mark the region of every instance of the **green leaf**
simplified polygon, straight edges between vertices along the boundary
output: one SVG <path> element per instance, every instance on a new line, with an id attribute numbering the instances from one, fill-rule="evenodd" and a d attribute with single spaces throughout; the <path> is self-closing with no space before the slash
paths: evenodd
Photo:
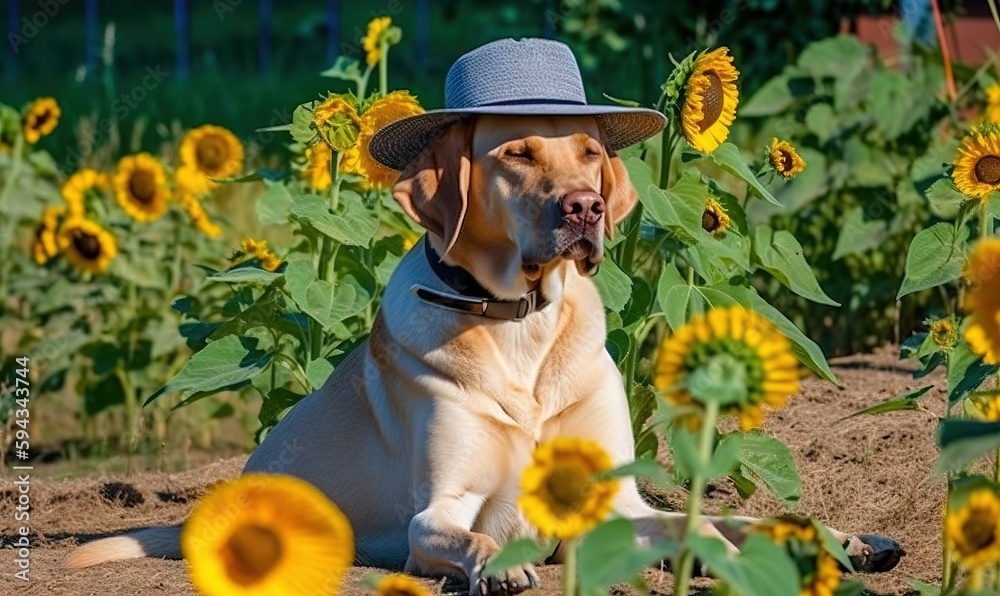
<path id="1" fill-rule="evenodd" d="M 941 452 L 936 463 L 934 471 L 940 473 L 959 470 L 985 454 L 995 452 L 1000 446 L 1000 422 L 984 422 L 960 419 L 946 419 L 941 421 L 938 433 L 938 443 L 941 448 Z"/>
<path id="2" fill-rule="evenodd" d="M 781 205 L 756 177 L 744 160 L 736 146 L 727 142 L 708 155 L 721 168 L 743 180 L 747 183 L 751 192 L 758 197 L 775 205 Z"/>
<path id="3" fill-rule="evenodd" d="M 605 308 L 615 312 L 620 313 L 629 301 L 632 289 L 632 280 L 611 258 L 605 258 L 593 280 L 596 285 Z"/>
<path id="4" fill-rule="evenodd" d="M 738 556 L 730 555 L 721 541 L 717 539 L 693 535 L 687 538 L 688 545 L 702 562 L 707 565 L 713 576 L 739 591 L 742 596 L 795 596 L 799 593 L 800 575 L 795 565 L 782 548 L 764 536 L 752 533 L 742 544 Z"/>
<path id="5" fill-rule="evenodd" d="M 958 216 L 962 203 L 969 199 L 958 190 L 954 183 L 948 178 L 941 178 L 933 183 L 925 192 L 931 212 L 938 217 L 951 220 Z"/>
<path id="6" fill-rule="evenodd" d="M 947 360 L 948 400 L 950 405 L 956 403 L 980 387 L 985 380 L 997 371 L 998 366 L 985 364 L 981 357 L 971 352 L 966 343 L 962 341 L 957 343 Z"/>
<path id="7" fill-rule="evenodd" d="M 648 479 L 661 486 L 668 486 L 672 484 L 670 477 L 662 465 L 653 459 L 637 459 L 632 462 L 618 467 L 601 476 L 612 478 L 627 477 L 644 478 Z"/>
<path id="8" fill-rule="evenodd" d="M 919 409 L 919 401 L 934 385 L 908 391 L 887 400 L 881 403 L 854 413 L 839 420 L 841 421 L 861 415 L 870 415 L 879 414 L 896 411 L 915 410 Z"/>
<path id="9" fill-rule="evenodd" d="M 270 364 L 273 355 L 257 348 L 258 339 L 230 335 L 212 342 L 202 350 L 194 354 L 179 372 L 163 386 L 151 395 L 146 402 L 147 405 L 163 395 L 179 392 L 192 393 L 213 391 L 247 381 L 261 372 Z"/>
<path id="10" fill-rule="evenodd" d="M 770 273 L 781 283 L 797 294 L 817 303 L 833 306 L 841 306 L 837 302 L 831 299 L 821 288 L 811 268 L 803 255 L 802 247 L 792 234 L 784 230 L 774 231 L 769 225 L 761 224 L 754 231 L 753 253 L 756 261 L 764 269 Z"/>
<path id="11" fill-rule="evenodd" d="M 816 78 L 836 78 L 847 72 L 851 72 L 867 65 L 871 51 L 855 37 L 850 35 L 838 35 L 809 44 L 798 57 L 797 64 L 800 68 Z"/>
<path id="12" fill-rule="evenodd" d="M 334 365 L 324 358 L 319 358 L 311 361 L 307 364 L 305 372 L 308 379 L 313 390 L 318 390 L 323 386 L 334 370 Z"/>
<path id="13" fill-rule="evenodd" d="M 700 469 L 700 461 L 697 444 L 697 436 L 682 425 L 676 425 L 671 428 L 669 446 L 673 456 L 673 460 L 676 473 L 682 478 L 689 479 L 693 476 L 694 471 Z"/>
<path id="14" fill-rule="evenodd" d="M 813 519 L 812 524 L 821 540 L 822 547 L 830 554 L 849 572 L 854 572 L 853 566 L 843 546 L 830 531 L 825 525 Z"/>
<path id="15" fill-rule="evenodd" d="M 333 66 L 328 69 L 321 72 L 320 76 L 339 79 L 359 84 L 364 79 L 364 74 L 361 68 L 358 60 L 350 58 L 346 56 L 338 56 Z"/>
<path id="16" fill-rule="evenodd" d="M 725 436 L 727 440 L 720 440 L 712 456 L 708 466 L 704 470 L 705 477 L 710 480 L 727 475 L 739 466 L 742 449 L 742 436 L 738 433 L 731 433 Z"/>
<path id="17" fill-rule="evenodd" d="M 690 285 L 682 277 L 673 263 L 665 263 L 662 268 L 657 288 L 657 299 L 664 313 L 665 319 L 670 328 L 675 331 L 685 324 L 692 317 L 704 313 L 709 305 L 697 286 Z"/>
<path id="18" fill-rule="evenodd" d="M 276 387 L 269 392 L 263 399 L 258 416 L 259 420 L 264 427 L 268 427 L 277 424 L 281 419 L 291 408 L 305 397 L 305 395 L 291 391 L 283 387 Z"/>
<path id="19" fill-rule="evenodd" d="M 287 223 L 293 203 L 292 197 L 288 189 L 283 183 L 266 182 L 266 189 L 258 199 L 256 207 L 259 223 L 266 225 L 275 225 Z"/>
<path id="20" fill-rule="evenodd" d="M 857 254 L 882 246 L 888 235 L 886 222 L 881 219 L 866 219 L 865 210 L 861 207 L 856 207 L 849 210 L 845 216 L 833 255 L 833 260 L 838 260 L 848 255 Z"/>
<path id="21" fill-rule="evenodd" d="M 897 299 L 910 293 L 948 283 L 959 279 L 964 266 L 969 230 L 967 226 L 957 226 L 943 221 L 917 233 L 910 245 L 905 264 L 905 276 L 898 294 Z"/>
<path id="22" fill-rule="evenodd" d="M 796 98 L 789 86 L 789 75 L 784 73 L 770 79 L 748 98 L 741 102 L 739 109 L 740 117 L 755 117 L 772 116 L 783 112 L 794 103 Z"/>
<path id="23" fill-rule="evenodd" d="M 669 194 L 653 184 L 649 184 L 644 192 L 640 192 L 640 199 L 644 206 L 644 213 L 657 226 L 668 231 L 679 241 L 687 245 L 694 244 L 701 230 L 701 219 L 704 209 L 704 201 L 699 208 L 681 200 L 674 194 Z"/>
<path id="24" fill-rule="evenodd" d="M 743 474 L 741 470 L 734 470 L 729 473 L 730 478 L 733 482 L 741 499 L 746 500 L 752 497 L 756 491 L 757 487 L 754 481 Z"/>
<path id="25" fill-rule="evenodd" d="M 308 104 L 303 104 L 296 107 L 293 113 L 293 119 L 290 129 L 290 134 L 296 142 L 305 145 L 309 145 L 317 136 L 316 132 L 313 127 L 313 114 Z"/>
<path id="26" fill-rule="evenodd" d="M 777 497 L 787 502 L 797 502 L 801 494 L 801 484 L 791 452 L 783 443 L 761 432 L 742 433 L 739 439 L 740 443 L 740 451 L 739 462 L 742 466 L 744 474 L 748 471 L 761 480 L 768 489 Z"/>
<path id="27" fill-rule="evenodd" d="M 301 259 L 290 262 L 284 273 L 287 286 L 293 300 L 300 309 L 325 327 L 330 327 L 352 315 L 357 291 L 352 285 L 344 283 L 339 284 L 335 287 L 330 281 L 318 280 L 309 260 Z"/>
<path id="28" fill-rule="evenodd" d="M 293 206 L 291 212 L 293 219 L 311 226 L 319 232 L 343 244 L 367 247 L 373 237 L 378 225 L 378 220 L 374 213 L 364 206 L 362 197 L 353 191 L 341 190 L 340 195 L 340 206 L 336 214 L 330 211 L 328 200 L 315 195 L 293 195 Z"/>
<path id="29" fill-rule="evenodd" d="M 584 596 L 607 594 L 610 586 L 635 580 L 645 568 L 670 557 L 676 549 L 676 541 L 667 541 L 655 544 L 648 548 L 641 548 L 637 546 L 633 521 L 626 519 L 614 519 L 599 525 L 581 539 L 578 552 L 578 579 Z"/>
<path id="30" fill-rule="evenodd" d="M 228 283 L 246 283 L 258 285 L 268 285 L 274 281 L 282 277 L 282 274 L 251 266 L 241 265 L 231 269 L 218 272 L 208 276 L 206 279 L 212 281 Z"/>
<path id="31" fill-rule="evenodd" d="M 806 113 L 805 118 L 805 124 L 807 129 L 816 135 L 820 143 L 824 143 L 834 137 L 839 130 L 836 115 L 833 108 L 830 104 L 821 102 L 812 105 Z"/>
<path id="32" fill-rule="evenodd" d="M 523 564 L 541 562 L 554 552 L 556 545 L 552 544 L 540 544 L 529 538 L 521 538 L 507 543 L 487 564 L 480 574 L 485 577 Z"/>

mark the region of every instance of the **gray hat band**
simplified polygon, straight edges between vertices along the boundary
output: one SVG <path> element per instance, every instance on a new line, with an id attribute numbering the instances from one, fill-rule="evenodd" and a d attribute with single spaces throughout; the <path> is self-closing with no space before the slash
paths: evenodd
<path id="1" fill-rule="evenodd" d="M 528 39 L 520 40 L 506 39 L 489 43 L 459 58 L 449 70 L 445 84 L 445 109 L 462 109 L 475 107 L 535 103 L 560 103 L 586 105 L 586 97 L 581 76 L 574 56 L 568 46 L 560 42 L 540 39 Z"/>

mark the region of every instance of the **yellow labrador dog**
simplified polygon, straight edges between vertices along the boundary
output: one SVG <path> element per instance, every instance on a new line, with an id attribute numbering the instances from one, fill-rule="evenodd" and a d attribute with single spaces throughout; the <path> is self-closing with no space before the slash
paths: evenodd
<path id="1" fill-rule="evenodd" d="M 603 257 L 603 239 L 634 207 L 638 198 L 621 160 L 610 148 L 598 119 L 590 115 L 566 116 L 477 115 L 458 120 L 407 164 L 392 192 L 402 208 L 429 232 L 402 260 L 389 283 L 370 337 L 337 368 L 323 387 L 294 407 L 251 456 L 244 471 L 291 474 L 315 484 L 346 513 L 356 533 L 357 563 L 428 575 L 445 574 L 467 577 L 471 593 L 518 593 L 540 583 L 532 565 L 527 564 L 484 578 L 483 567 L 511 539 L 535 534 L 518 509 L 519 479 L 538 443 L 560 436 L 588 438 L 600 443 L 620 466 L 634 459 L 634 445 L 623 381 L 605 346 L 604 310 L 590 273 Z M 144 556 L 179 557 L 179 528 L 153 528 L 85 544 L 70 554 L 68 567 L 82 567 L 110 560 Z M 635 521 L 639 540 L 650 541 L 681 530 L 683 514 L 659 512 L 643 501 L 633 480 L 624 479 L 613 510 Z M 836 532 L 859 568 L 886 567 L 879 543 Z M 741 540 L 738 519 L 705 518 L 701 533 L 720 538 L 735 552 Z"/>

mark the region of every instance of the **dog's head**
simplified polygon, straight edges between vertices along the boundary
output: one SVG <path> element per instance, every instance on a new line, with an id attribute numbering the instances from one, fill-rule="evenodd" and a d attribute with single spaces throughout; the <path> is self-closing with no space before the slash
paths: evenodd
<path id="1" fill-rule="evenodd" d="M 406 167 L 394 189 L 394 197 L 411 217 L 441 239 L 449 261 L 472 272 L 480 283 L 501 297 L 521 295 L 548 268 L 561 262 L 574 261 L 582 272 L 588 272 L 603 259 L 603 235 L 612 236 L 615 225 L 631 212 L 638 197 L 621 160 L 603 143 L 600 129 L 593 117 L 482 116 L 457 122 Z"/>

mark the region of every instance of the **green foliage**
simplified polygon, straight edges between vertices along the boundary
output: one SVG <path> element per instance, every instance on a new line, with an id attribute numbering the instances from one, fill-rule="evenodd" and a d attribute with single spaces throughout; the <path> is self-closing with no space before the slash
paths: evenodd
<path id="1" fill-rule="evenodd" d="M 801 241 L 803 258 L 811 265 L 829 303 L 798 292 L 780 299 L 779 309 L 798 325 L 811 324 L 810 335 L 828 352 L 847 354 L 877 346 L 893 338 L 897 325 L 905 332 L 922 322 L 925 309 L 939 306 L 939 294 L 921 291 L 958 272 L 966 236 L 966 227 L 942 222 L 911 248 L 910 257 L 903 259 L 912 236 L 956 210 L 954 191 L 940 180 L 956 144 L 938 134 L 941 127 L 955 125 L 953 112 L 939 97 L 944 80 L 939 58 L 918 48 L 907 56 L 905 75 L 877 61 L 871 49 L 850 36 L 837 36 L 808 45 L 798 59 L 742 102 L 734 136 L 742 146 L 761 146 L 774 136 L 792 141 L 807 163 L 805 172 L 782 188 L 770 187 L 784 209 L 761 203 L 748 206 L 749 221 L 785 230 Z M 771 295 L 782 280 L 755 276 L 754 285 Z M 918 291 L 917 299 L 897 304 L 897 291 L 902 295 Z M 921 195 L 931 186 L 934 199 L 928 203 Z M 830 302 L 844 305 L 837 311 L 827 307 Z"/>

